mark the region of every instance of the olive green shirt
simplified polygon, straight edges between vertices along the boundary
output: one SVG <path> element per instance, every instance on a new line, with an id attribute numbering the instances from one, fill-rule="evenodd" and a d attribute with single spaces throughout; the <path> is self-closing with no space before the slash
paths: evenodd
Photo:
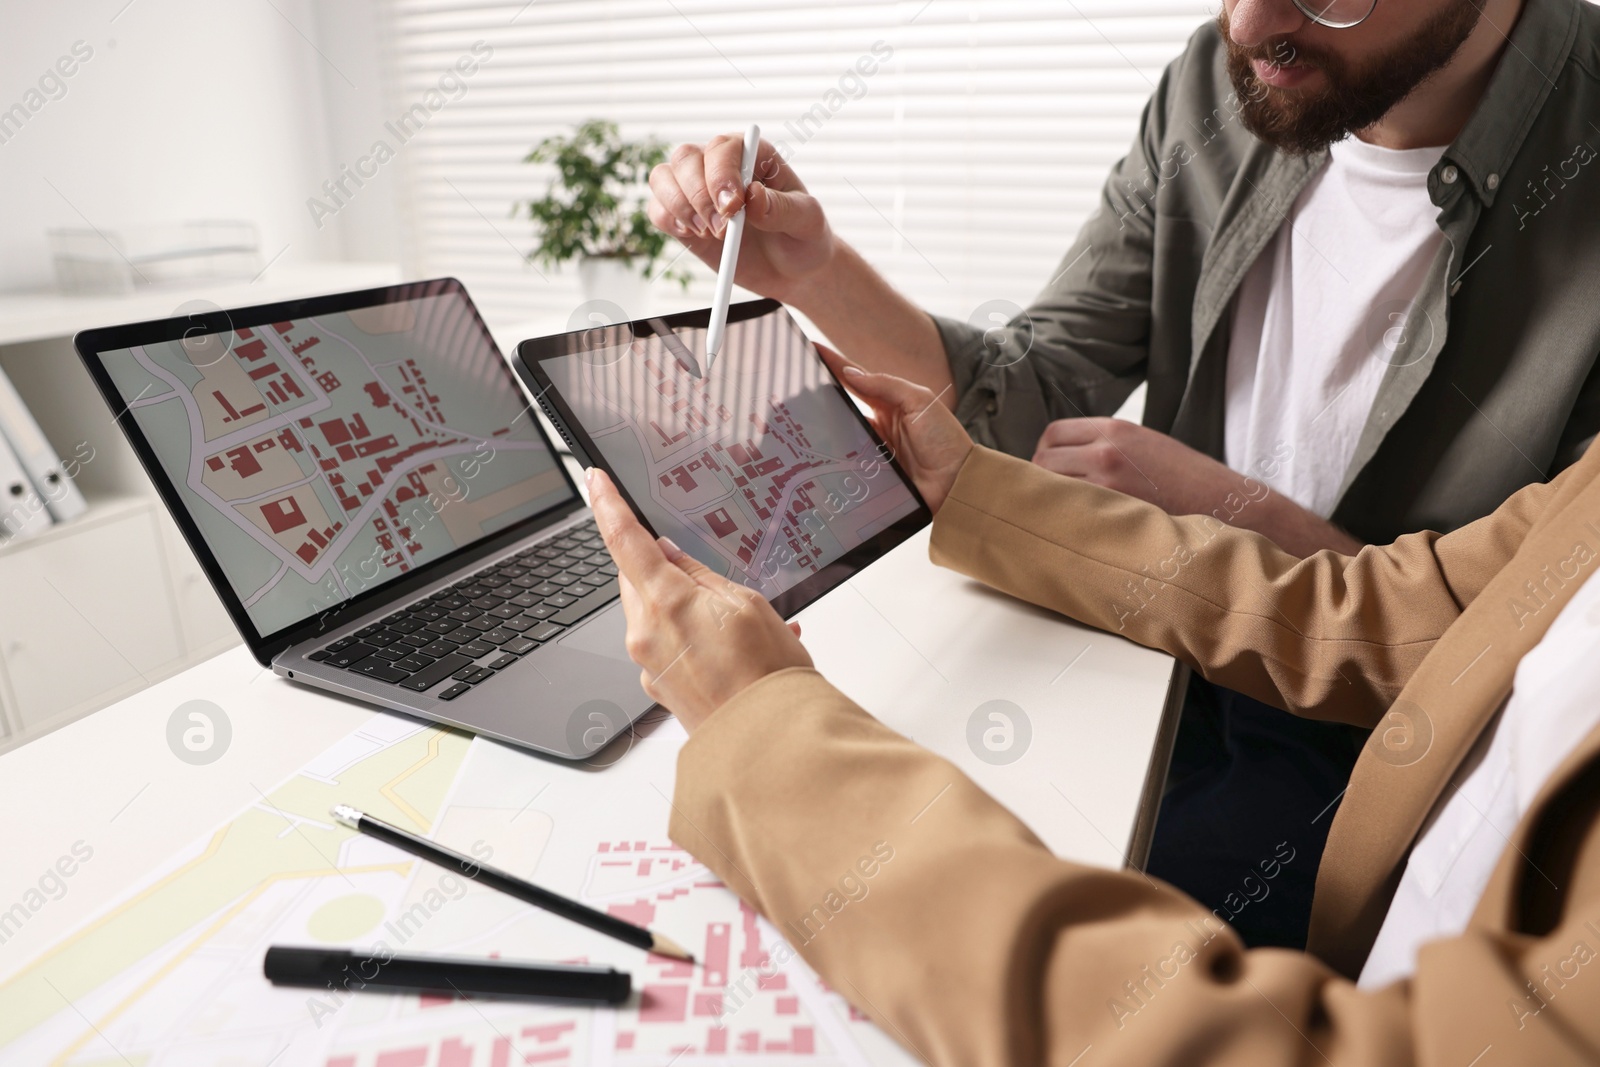
<path id="1" fill-rule="evenodd" d="M 1600 157 L 1600 8 L 1580 0 L 1527 0 L 1481 103 L 1427 179 L 1444 242 L 1398 339 L 1331 519 L 1363 540 L 1381 543 L 1420 529 L 1452 530 L 1488 513 L 1523 485 L 1548 479 L 1578 458 L 1600 430 Z M 1113 413 L 1141 381 L 1149 384 L 1144 423 L 1218 459 L 1224 456 L 1225 386 L 1232 304 L 1241 282 L 1328 155 L 1293 156 L 1266 145 L 1245 130 L 1225 67 L 1225 47 L 1215 24 L 1207 24 L 1168 68 L 1147 106 L 1132 151 L 1112 169 L 1097 208 L 1064 258 L 1057 279 L 1003 331 L 937 318 L 960 399 L 956 410 L 979 442 L 1026 458 L 1050 420 Z"/>

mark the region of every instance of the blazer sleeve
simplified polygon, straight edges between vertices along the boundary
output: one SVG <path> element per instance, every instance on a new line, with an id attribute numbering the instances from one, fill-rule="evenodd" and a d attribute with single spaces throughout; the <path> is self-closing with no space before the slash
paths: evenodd
<path id="1" fill-rule="evenodd" d="M 1020 598 L 1174 655 L 1195 667 L 1206 679 L 1306 717 L 1375 726 L 1433 644 L 1512 555 L 1535 519 L 1559 491 L 1566 476 L 1524 488 L 1489 516 L 1445 536 L 1425 531 L 1348 557 L 1328 550 L 1300 560 L 1258 534 L 1227 525 L 1215 514 L 1174 517 L 1147 503 L 978 446 L 970 455 L 933 527 L 932 560 Z M 1236 515 L 1261 501 L 1232 493 L 1216 510 Z"/>
<path id="2" fill-rule="evenodd" d="M 1583 923 L 1600 915 L 1596 886 L 1539 937 L 1509 936 L 1473 929 L 1425 948 L 1414 979 L 1365 993 L 1310 955 L 1279 949 L 1246 950 L 1226 923 L 1180 892 L 1136 872 L 1099 869 L 1062 860 L 955 767 L 880 724 L 810 669 L 792 668 L 758 681 L 720 708 L 680 751 L 670 833 L 772 922 L 826 981 L 922 1062 L 953 1067 L 1126 1067 L 1283 1064 L 1378 1067 L 1411 1063 L 1463 1067 L 1492 1045 L 1506 1063 L 1590 1063 L 1600 1027 L 1600 984 L 1568 980 L 1535 1018 L 1529 992 L 1555 966 L 1573 967 L 1574 943 L 1592 944 L 1595 936 Z M 729 975 L 729 989 L 755 989 L 760 972 Z"/>

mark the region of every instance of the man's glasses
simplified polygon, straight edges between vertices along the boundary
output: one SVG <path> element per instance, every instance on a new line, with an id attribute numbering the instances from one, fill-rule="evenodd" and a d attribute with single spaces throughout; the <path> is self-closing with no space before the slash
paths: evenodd
<path id="1" fill-rule="evenodd" d="M 1351 28 L 1365 21 L 1375 9 L 1378 0 L 1292 0 L 1296 8 L 1309 19 L 1321 25 L 1332 28 Z"/>

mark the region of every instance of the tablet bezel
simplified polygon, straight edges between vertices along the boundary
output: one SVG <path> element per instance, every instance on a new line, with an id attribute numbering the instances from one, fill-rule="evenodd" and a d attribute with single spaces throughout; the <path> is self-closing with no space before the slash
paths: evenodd
<path id="1" fill-rule="evenodd" d="M 532 420 L 570 492 L 571 498 L 449 553 L 406 574 L 378 584 L 337 605 L 269 634 L 261 633 L 200 530 L 104 362 L 103 355 L 141 345 L 177 341 L 193 334 L 208 334 L 436 296 L 458 294 L 470 310 L 482 336 L 505 375 L 505 385 L 522 399 L 516 378 L 461 281 L 447 277 L 338 294 L 306 298 L 86 330 L 74 336 L 74 346 L 167 509 L 255 659 L 265 667 L 286 648 L 336 629 L 386 602 L 397 602 L 455 569 L 487 557 L 586 507 L 557 448 L 536 420 Z"/>
<path id="2" fill-rule="evenodd" d="M 652 324 L 659 321 L 672 330 L 708 328 L 711 309 L 703 309 L 523 340 L 517 347 L 512 364 L 549 419 L 585 467 L 596 466 L 606 472 L 646 529 L 657 534 L 630 491 L 595 445 L 543 366 L 545 361 L 628 342 L 640 336 L 654 336 L 658 332 Z M 767 599 L 782 617 L 788 620 L 932 523 L 933 515 L 909 476 L 817 352 L 814 342 L 809 348 L 851 416 L 855 418 L 878 449 L 883 466 L 909 490 L 917 508 L 797 584 Z M 728 317 L 730 324 L 774 314 L 784 315 L 795 330 L 804 333 L 782 304 L 774 300 L 754 300 L 731 305 Z"/>

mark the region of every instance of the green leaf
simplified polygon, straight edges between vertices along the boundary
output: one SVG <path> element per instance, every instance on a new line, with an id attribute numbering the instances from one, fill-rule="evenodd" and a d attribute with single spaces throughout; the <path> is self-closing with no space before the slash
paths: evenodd
<path id="1" fill-rule="evenodd" d="M 652 169 L 668 160 L 668 146 L 660 140 L 623 141 L 616 123 L 595 119 L 578 124 L 570 135 L 552 135 L 530 149 L 523 162 L 552 166 L 554 173 L 542 197 L 513 204 L 513 215 L 525 214 L 535 225 L 537 244 L 526 258 L 552 268 L 582 256 L 615 256 L 628 259 L 647 278 L 666 249 L 666 237 L 652 225 L 645 209 L 649 199 L 648 178 Z M 680 268 L 663 275 L 687 287 L 691 275 Z"/>

